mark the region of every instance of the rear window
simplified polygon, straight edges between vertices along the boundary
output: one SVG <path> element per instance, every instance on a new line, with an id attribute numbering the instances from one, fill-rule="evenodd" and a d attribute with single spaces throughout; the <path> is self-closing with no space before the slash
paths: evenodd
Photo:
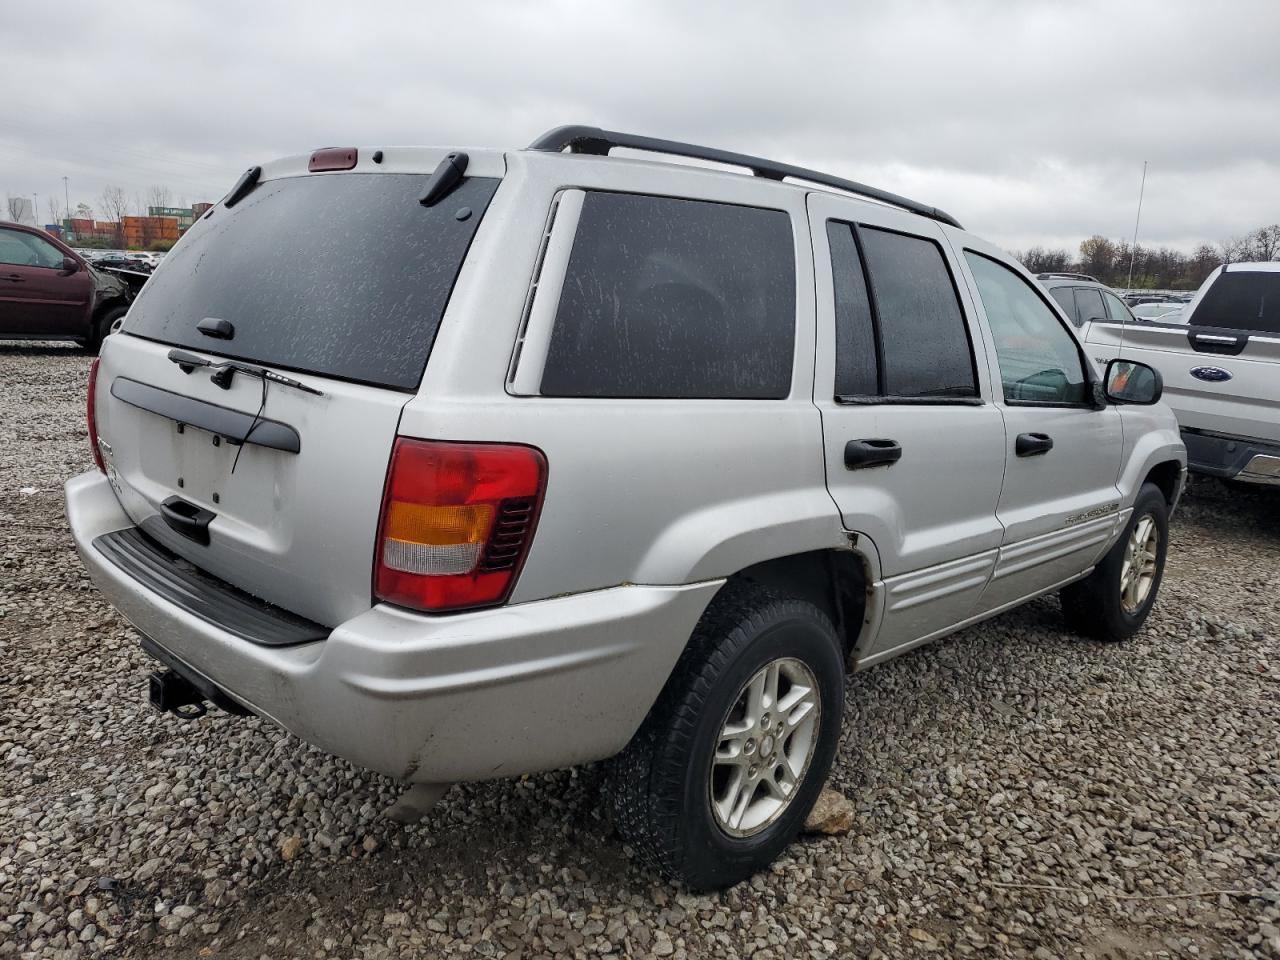
<path id="1" fill-rule="evenodd" d="M 1221 274 L 1205 294 L 1189 319 L 1192 325 L 1234 329 L 1275 334 L 1280 333 L 1280 272 L 1244 271 L 1228 271 Z"/>
<path id="2" fill-rule="evenodd" d="M 693 200 L 591 191 L 585 198 L 562 289 L 540 387 L 541 395 L 567 397 L 722 398 L 782 398 L 790 393 L 795 323 L 795 257 L 791 222 L 787 212 Z"/>
<path id="3" fill-rule="evenodd" d="M 468 178 L 443 200 L 430 208 L 419 204 L 428 176 L 391 174 L 340 174 L 297 177 L 264 182 L 232 209 L 218 206 L 210 218 L 198 220 L 146 285 L 129 313 L 123 330 L 141 337 L 243 360 L 403 390 L 418 387 L 437 330 L 466 251 L 499 181 L 491 178 Z M 197 332 L 196 323 L 211 316 L 234 324 L 234 338 L 218 341 Z"/>

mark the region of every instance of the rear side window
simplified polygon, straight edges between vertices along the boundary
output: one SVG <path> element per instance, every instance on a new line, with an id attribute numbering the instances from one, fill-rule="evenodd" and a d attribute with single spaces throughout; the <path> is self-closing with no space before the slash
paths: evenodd
<path id="1" fill-rule="evenodd" d="M 836 367 L 835 392 L 837 396 L 870 396 L 879 394 L 877 348 L 869 295 L 853 229 L 849 224 L 829 220 L 827 228 L 832 260 L 836 324 Z"/>
<path id="2" fill-rule="evenodd" d="M 1075 294 L 1078 312 L 1078 319 L 1080 323 L 1091 321 L 1108 319 L 1106 313 L 1100 291 L 1093 288 L 1075 288 Z"/>
<path id="3" fill-rule="evenodd" d="M 877 395 L 892 399 L 936 399 L 977 397 L 977 390 L 971 349 L 956 289 L 940 248 L 931 240 L 863 226 L 856 227 L 834 221 L 828 224 L 836 289 L 837 361 L 837 395 L 847 397 Z M 878 379 L 872 374 L 878 351 Z"/>
<path id="4" fill-rule="evenodd" d="M 1280 334 L 1280 272 L 1246 271 L 1227 271 L 1220 274 L 1198 304 L 1189 320 L 1192 325 L 1234 329 L 1272 334 Z"/>
<path id="5" fill-rule="evenodd" d="M 146 284 L 123 325 L 125 332 L 154 340 L 249 361 L 402 390 L 416 390 L 456 278 L 472 238 L 499 181 L 485 178 L 466 178 L 444 202 L 426 208 L 419 202 L 427 177 L 407 174 L 328 174 L 265 181 L 231 209 L 215 207 L 212 216 L 198 220 Z M 195 325 L 208 316 L 233 323 L 234 337 L 216 341 L 198 332 Z M 473 214 L 461 220 L 455 214 L 466 206 Z"/>
<path id="6" fill-rule="evenodd" d="M 550 340 L 540 390 L 545 397 L 782 398 L 790 393 L 795 324 L 795 254 L 790 216 L 786 212 L 702 201 L 591 191 L 585 197 Z"/>
<path id="7" fill-rule="evenodd" d="M 1054 300 L 1062 307 L 1068 318 L 1077 326 L 1081 325 L 1081 321 L 1076 311 L 1075 300 L 1072 288 L 1068 287 L 1055 287 L 1049 291 Z"/>

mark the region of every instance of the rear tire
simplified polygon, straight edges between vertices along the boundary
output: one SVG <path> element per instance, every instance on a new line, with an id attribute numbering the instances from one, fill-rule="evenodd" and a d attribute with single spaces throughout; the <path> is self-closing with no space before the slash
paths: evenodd
<path id="1" fill-rule="evenodd" d="M 843 646 L 829 618 L 810 602 L 778 595 L 750 582 L 730 582 L 707 609 L 660 696 L 631 743 L 610 765 L 609 792 L 617 828 L 640 856 L 667 876 L 695 889 L 719 888 L 741 881 L 771 863 L 795 837 L 823 787 L 839 742 L 845 674 Z"/>
<path id="2" fill-rule="evenodd" d="M 1073 631 L 1105 641 L 1117 641 L 1129 638 L 1142 627 L 1155 603 L 1165 566 L 1168 540 L 1168 505 L 1161 490 L 1149 482 L 1141 488 L 1128 524 L 1120 538 L 1088 577 L 1063 589 L 1060 598 L 1065 620 Z"/>
<path id="3" fill-rule="evenodd" d="M 95 354 L 100 350 L 103 340 L 116 329 L 127 313 L 128 308 L 122 306 L 106 310 L 94 322 L 92 334 L 83 344 L 85 349 Z"/>

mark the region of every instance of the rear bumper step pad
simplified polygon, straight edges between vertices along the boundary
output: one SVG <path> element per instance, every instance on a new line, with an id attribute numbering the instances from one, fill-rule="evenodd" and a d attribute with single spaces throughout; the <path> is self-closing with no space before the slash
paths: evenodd
<path id="1" fill-rule="evenodd" d="M 142 585 L 187 612 L 249 642 L 265 646 L 288 646 L 326 639 L 330 629 L 305 619 L 259 599 L 201 570 L 149 537 L 135 526 L 102 535 L 93 540 L 93 546 L 107 559 Z"/>

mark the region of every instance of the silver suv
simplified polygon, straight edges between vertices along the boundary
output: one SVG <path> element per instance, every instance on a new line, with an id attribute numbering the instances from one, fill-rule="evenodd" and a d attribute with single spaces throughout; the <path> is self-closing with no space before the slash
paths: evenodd
<path id="1" fill-rule="evenodd" d="M 1170 514 L 1184 485 L 1185 451 L 1151 368 L 1119 360 L 1100 379 L 1070 327 L 1027 272 L 941 211 L 867 186 L 758 158 L 582 127 L 553 130 L 524 151 L 335 148 L 254 168 L 175 246 L 106 346 L 90 380 L 89 430 L 98 469 L 67 482 L 67 515 L 86 567 L 164 667 L 150 678 L 156 706 L 196 716 L 209 704 L 266 717 L 325 750 L 409 783 L 424 803 L 450 784 L 611 759 L 609 792 L 619 829 L 656 867 L 696 888 L 730 884 L 769 863 L 795 835 L 823 785 L 840 741 L 844 677 L 1045 593 L 1059 590 L 1069 626 L 1105 639 L 1124 639 L 1142 626 L 1159 591 Z M 733 165 L 738 171 L 609 156 L 616 146 Z"/>

